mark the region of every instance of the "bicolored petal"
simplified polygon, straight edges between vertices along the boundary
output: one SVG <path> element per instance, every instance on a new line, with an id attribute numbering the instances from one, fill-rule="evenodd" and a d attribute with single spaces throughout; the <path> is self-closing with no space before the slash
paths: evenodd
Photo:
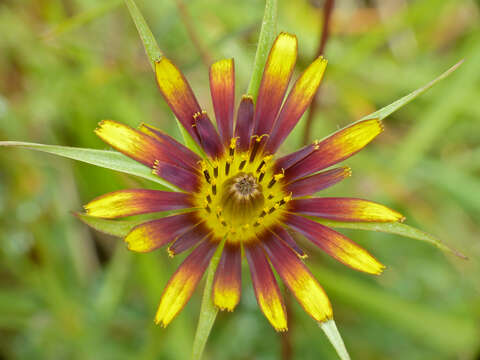
<path id="1" fill-rule="evenodd" d="M 147 166 L 152 167 L 156 160 L 164 159 L 166 155 L 157 141 L 153 138 L 126 125 L 109 120 L 100 121 L 98 128 L 94 131 L 101 139 L 118 151 Z"/>
<path id="2" fill-rule="evenodd" d="M 263 241 L 262 244 L 272 264 L 284 282 L 308 314 L 312 316 L 316 321 L 321 322 L 327 321 L 333 317 L 331 304 L 324 290 L 302 262 L 288 246 L 273 235 Z"/>
<path id="3" fill-rule="evenodd" d="M 177 238 L 174 241 L 168 248 L 168 254 L 172 257 L 185 251 L 189 249 L 194 246 L 202 240 L 207 238 L 210 232 L 205 226 L 205 222 L 200 222 L 194 226 L 189 229 Z"/>
<path id="4" fill-rule="evenodd" d="M 254 121 L 255 121 L 254 135 L 258 135 L 269 134 L 277 116 L 295 66 L 297 55 L 297 40 L 295 36 L 287 33 L 281 33 L 276 39 L 270 51 L 265 67 L 259 90 L 255 111 Z"/>
<path id="5" fill-rule="evenodd" d="M 213 158 L 217 158 L 222 154 L 223 148 L 220 138 L 216 130 L 210 120 L 206 112 L 202 111 L 202 112 L 194 114 L 194 126 L 200 140 L 201 145 L 206 154 Z"/>
<path id="6" fill-rule="evenodd" d="M 323 225 L 304 217 L 291 214 L 285 218 L 286 224 L 306 237 L 332 257 L 356 270 L 372 274 L 380 274 L 385 267 L 364 249 L 354 242 L 343 235 Z"/>
<path id="7" fill-rule="evenodd" d="M 192 207 L 192 199 L 190 195 L 184 193 L 152 190 L 140 189 L 131 189 L 127 190 L 122 190 L 109 193 L 96 198 L 84 206 L 88 215 L 96 217 L 113 219 L 114 218 L 124 217 L 142 214 L 180 209 Z"/>
<path id="8" fill-rule="evenodd" d="M 351 176 L 351 169 L 348 167 L 339 167 L 341 168 L 336 168 L 305 177 L 286 185 L 287 192 L 291 193 L 293 198 L 311 195 L 334 185 L 347 177 Z"/>
<path id="9" fill-rule="evenodd" d="M 210 68 L 210 74 L 209 72 L 211 94 L 218 130 L 221 138 L 224 145 L 228 144 L 233 136 L 233 120 L 235 96 L 235 76 L 234 63 L 233 59 L 225 59 L 214 63 Z"/>
<path id="10" fill-rule="evenodd" d="M 237 118 L 235 132 L 235 137 L 238 137 L 238 146 L 239 150 L 243 151 L 247 151 L 249 149 L 250 141 L 253 131 L 254 124 L 253 120 L 254 112 L 254 106 L 253 97 L 244 94 L 240 103 L 237 114 Z"/>
<path id="11" fill-rule="evenodd" d="M 300 248 L 295 240 L 290 234 L 287 230 L 280 226 L 276 226 L 271 229 L 271 230 L 275 235 L 286 243 L 300 258 L 304 258 L 307 256 L 301 248 Z"/>
<path id="12" fill-rule="evenodd" d="M 287 320 L 285 306 L 276 280 L 263 250 L 259 244 L 252 244 L 244 247 L 249 266 L 256 298 L 260 308 L 268 320 L 277 331 L 287 331 Z"/>
<path id="13" fill-rule="evenodd" d="M 285 170 L 285 180 L 289 182 L 324 169 L 341 161 L 342 161 L 358 152 L 384 130 L 381 121 L 376 119 L 360 121 L 340 130 L 318 143 L 315 147 L 315 151 L 308 156 L 289 168 Z"/>
<path id="14" fill-rule="evenodd" d="M 168 59 L 164 57 L 161 60 L 155 63 L 155 68 L 157 83 L 162 94 L 170 107 L 180 122 L 184 127 L 197 142 L 199 142 L 198 136 L 192 127 L 193 123 L 193 115 L 202 111 L 196 99 L 190 86 L 185 78 L 178 68 Z"/>
<path id="15" fill-rule="evenodd" d="M 224 247 L 215 275 L 212 292 L 213 292 L 213 302 L 215 306 L 222 310 L 233 311 L 240 300 L 241 290 L 241 248 L 239 244 L 231 244 L 227 242 Z"/>
<path id="16" fill-rule="evenodd" d="M 192 295 L 198 283 L 201 279 L 216 249 L 216 244 L 209 241 L 204 241 L 189 255 L 179 267 L 167 284 L 164 290 L 155 318 L 156 324 L 166 327 L 183 308 Z"/>
<path id="17" fill-rule="evenodd" d="M 128 246 L 129 250 L 137 252 L 149 252 L 157 249 L 167 244 L 196 224 L 197 221 L 191 212 L 190 212 L 149 221 L 141 224 L 133 228 L 124 239 Z"/>
<path id="18" fill-rule="evenodd" d="M 198 190 L 199 186 L 199 176 L 181 167 L 173 165 L 169 163 L 158 160 L 154 162 L 153 169 L 153 173 L 158 176 L 162 178 L 181 189 L 190 192 L 194 192 Z"/>
<path id="19" fill-rule="evenodd" d="M 288 169 L 314 152 L 316 147 L 318 143 L 317 142 L 307 145 L 300 149 L 295 152 L 286 155 L 276 160 L 275 165 L 276 172 Z"/>
<path id="20" fill-rule="evenodd" d="M 193 171 L 199 170 L 199 163 L 201 159 L 198 155 L 185 146 L 168 135 L 160 130 L 150 125 L 142 123 L 138 130 L 154 138 L 168 149 L 168 156 L 175 160 L 176 164 L 177 164 Z"/>
<path id="21" fill-rule="evenodd" d="M 394 222 L 401 221 L 405 218 L 401 214 L 383 205 L 366 200 L 354 198 L 311 198 L 307 199 L 299 199 L 293 200 L 289 203 L 290 207 L 290 211 L 312 216 L 339 221 L 354 222 Z"/>
<path id="22" fill-rule="evenodd" d="M 327 64 L 327 60 L 320 56 L 310 65 L 296 82 L 289 94 L 274 125 L 274 127 L 266 145 L 265 152 L 274 154 L 298 122 L 305 111 L 309 106 L 313 99 L 317 91 L 323 77 Z"/>

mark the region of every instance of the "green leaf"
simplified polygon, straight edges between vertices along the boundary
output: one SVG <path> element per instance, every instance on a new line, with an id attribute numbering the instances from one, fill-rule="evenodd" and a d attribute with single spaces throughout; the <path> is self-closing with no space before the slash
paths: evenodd
<path id="1" fill-rule="evenodd" d="M 104 219 L 93 217 L 83 213 L 74 212 L 73 214 L 86 224 L 96 230 L 112 236 L 123 238 L 136 226 L 143 222 L 147 221 L 138 219 L 134 220 L 114 220 Z"/>
<path id="2" fill-rule="evenodd" d="M 452 73 L 462 64 L 464 60 L 461 60 L 439 76 L 425 85 L 407 95 L 392 103 L 375 112 L 365 116 L 358 121 L 369 119 L 373 119 L 378 118 L 381 120 L 385 118 L 402 107 L 407 104 L 420 95 L 435 85 L 435 84 L 444 79 Z"/>
<path id="3" fill-rule="evenodd" d="M 342 338 L 336 326 L 335 321 L 332 319 L 327 321 L 319 323 L 319 325 L 326 335 L 330 342 L 334 347 L 341 360 L 350 360 L 350 357 L 347 351 Z"/>
<path id="4" fill-rule="evenodd" d="M 467 259 L 467 257 L 458 251 L 451 248 L 432 235 L 410 226 L 399 222 L 383 223 L 357 222 L 344 222 L 320 219 L 314 219 L 324 225 L 335 228 L 352 229 L 373 231 L 394 234 L 409 238 L 426 242 L 436 247 L 445 252 L 453 254 L 463 259 Z"/>
<path id="5" fill-rule="evenodd" d="M 263 72 L 264 67 L 271 47 L 276 36 L 277 14 L 278 3 L 277 0 L 267 0 L 266 3 L 262 24 L 253 67 L 253 71 L 251 77 L 247 92 L 250 95 L 256 100 L 258 93 Z"/>
<path id="6" fill-rule="evenodd" d="M 23 142 L 7 141 L 1 141 L 0 146 L 13 147 L 21 148 L 39 151 L 48 153 L 63 157 L 72 159 L 98 166 L 140 177 L 156 182 L 172 190 L 178 190 L 175 186 L 169 183 L 152 173 L 151 169 L 144 165 L 135 161 L 120 153 L 115 151 L 98 150 L 94 149 L 70 147 Z"/>
<path id="7" fill-rule="evenodd" d="M 225 240 L 218 246 L 218 247 L 210 263 L 207 273 L 207 277 L 204 290 L 200 312 L 199 320 L 194 340 L 192 354 L 192 360 L 200 360 L 202 356 L 205 346 L 212 328 L 218 312 L 218 310 L 214 305 L 212 299 L 212 288 L 215 271 L 219 263 Z"/>
<path id="8" fill-rule="evenodd" d="M 155 73 L 155 63 L 161 59 L 163 55 L 149 27 L 140 11 L 136 5 L 134 0 L 125 0 L 125 3 L 134 22 L 141 39 L 144 46 L 145 51 L 150 61 L 153 70 Z"/>

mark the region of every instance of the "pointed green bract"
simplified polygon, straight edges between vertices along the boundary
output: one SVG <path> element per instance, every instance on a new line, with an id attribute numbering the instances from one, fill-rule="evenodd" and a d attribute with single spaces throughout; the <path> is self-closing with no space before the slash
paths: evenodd
<path id="1" fill-rule="evenodd" d="M 428 83 L 407 95 L 386 106 L 381 109 L 363 117 L 359 121 L 370 119 L 378 118 L 382 120 L 413 100 L 420 95 L 428 90 L 440 81 L 446 78 L 452 73 L 462 64 L 464 60 L 461 60 L 439 76 Z"/>
<path id="2" fill-rule="evenodd" d="M 22 148 L 44 152 L 71 159 L 76 160 L 117 171 L 144 178 L 160 184 L 171 190 L 178 190 L 175 186 L 169 183 L 157 176 L 153 174 L 150 168 L 127 157 L 119 152 L 84 148 L 69 147 L 53 145 L 48 145 L 25 142 L 6 141 L 0 142 L 0 146 Z"/>
<path id="3" fill-rule="evenodd" d="M 347 351 L 342 338 L 337 328 L 334 319 L 325 322 L 319 323 L 319 325 L 326 335 L 330 342 L 334 347 L 341 360 L 350 360 L 350 357 Z"/>
<path id="4" fill-rule="evenodd" d="M 278 4 L 277 0 L 267 0 L 260 33 L 251 77 L 247 92 L 247 94 L 252 96 L 255 101 L 257 97 L 264 68 L 270 49 L 276 36 L 277 14 L 277 10 Z"/>
<path id="5" fill-rule="evenodd" d="M 453 254 L 463 259 L 467 259 L 467 257 L 458 251 L 446 245 L 434 236 L 408 225 L 398 222 L 382 223 L 360 222 L 346 222 L 326 220 L 321 220 L 315 219 L 320 223 L 327 226 L 335 228 L 352 229 L 374 231 L 394 234 L 409 238 L 426 242 L 436 247 L 445 252 Z"/>
<path id="6" fill-rule="evenodd" d="M 149 27 L 140 11 L 136 5 L 134 0 L 125 0 L 125 3 L 134 22 L 140 37 L 143 44 L 153 70 L 155 72 L 155 62 L 160 60 L 163 55 Z"/>
<path id="7" fill-rule="evenodd" d="M 136 226 L 145 221 L 146 220 L 114 220 L 104 219 L 93 217 L 83 213 L 74 213 L 81 221 L 96 230 L 112 236 L 123 238 Z"/>

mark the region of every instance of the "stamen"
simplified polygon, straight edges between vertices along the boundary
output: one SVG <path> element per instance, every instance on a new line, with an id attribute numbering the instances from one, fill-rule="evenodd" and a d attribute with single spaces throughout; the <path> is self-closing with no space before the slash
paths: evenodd
<path id="1" fill-rule="evenodd" d="M 208 184 L 209 183 L 210 185 L 210 180 L 211 178 L 209 173 L 208 170 L 204 170 L 203 173 L 205 178 Z"/>
<path id="2" fill-rule="evenodd" d="M 283 168 L 282 171 L 282 173 L 276 174 L 273 176 L 273 178 L 268 185 L 268 188 L 271 188 L 277 181 L 281 179 L 285 176 L 283 172 Z"/>
<path id="3" fill-rule="evenodd" d="M 231 139 L 229 148 L 230 148 L 229 152 L 229 156 L 232 157 L 234 156 L 234 154 L 236 147 L 237 140 L 238 138 L 236 137 Z"/>
<path id="4" fill-rule="evenodd" d="M 217 178 L 218 176 L 218 164 L 215 164 L 214 171 L 214 177 Z"/>
<path id="5" fill-rule="evenodd" d="M 260 147 L 260 143 L 263 137 L 268 137 L 268 134 L 264 134 L 260 136 L 256 135 L 252 136 L 253 146 L 250 156 L 249 163 L 253 162 L 257 154 L 259 147 Z"/>
<path id="6" fill-rule="evenodd" d="M 261 183 L 265 175 L 265 173 L 263 170 L 259 176 L 258 181 L 259 182 Z"/>
<path id="7" fill-rule="evenodd" d="M 256 170 L 256 172 L 259 172 L 265 164 L 265 160 L 262 160 L 262 161 L 259 165 Z"/>
<path id="8" fill-rule="evenodd" d="M 239 170 L 241 170 L 245 167 L 246 163 L 246 160 L 242 160 L 239 166 Z"/>
<path id="9" fill-rule="evenodd" d="M 208 202 L 209 203 L 213 202 L 212 201 L 210 194 L 209 193 L 206 197 L 206 198 Z"/>
<path id="10" fill-rule="evenodd" d="M 228 175 L 230 170 L 230 160 L 227 160 L 225 168 L 225 175 Z"/>
<path id="11" fill-rule="evenodd" d="M 217 191 L 216 181 L 214 180 L 212 180 L 212 194 L 215 195 L 216 195 Z"/>
<path id="12" fill-rule="evenodd" d="M 268 197 L 269 200 L 273 199 L 274 197 L 271 193 Z"/>

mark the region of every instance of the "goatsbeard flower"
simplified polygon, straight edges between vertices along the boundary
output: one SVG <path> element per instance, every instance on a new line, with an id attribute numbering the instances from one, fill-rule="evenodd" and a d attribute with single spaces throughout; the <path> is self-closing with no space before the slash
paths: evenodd
<path id="1" fill-rule="evenodd" d="M 349 167 L 336 167 L 325 170 L 355 154 L 382 132 L 381 122 L 377 119 L 360 121 L 340 130 L 321 141 L 317 141 L 289 155 L 276 158 L 275 153 L 310 104 L 323 77 L 327 61 L 321 57 L 315 60 L 296 81 L 285 100 L 285 94 L 296 62 L 297 41 L 295 36 L 282 32 L 274 43 L 266 63 L 256 105 L 251 96 L 243 96 L 234 122 L 235 85 L 233 60 L 222 60 L 213 64 L 210 70 L 210 86 L 217 127 L 213 125 L 205 111 L 199 105 L 186 79 L 170 60 L 163 58 L 155 64 L 156 77 L 161 93 L 182 125 L 204 152 L 204 157 L 199 155 L 156 128 L 143 123 L 137 130 L 111 120 L 100 122 L 95 134 L 117 150 L 152 169 L 153 173 L 177 187 L 178 192 L 139 189 L 116 191 L 95 199 L 84 207 L 90 216 L 110 219 L 163 211 L 182 210 L 176 214 L 142 223 L 131 230 L 125 238 L 130 251 L 149 252 L 168 245 L 168 253 L 173 256 L 194 248 L 168 282 L 161 298 L 155 322 L 167 326 L 189 300 L 218 246 L 223 243 L 223 250 L 214 278 L 212 300 L 219 309 L 233 311 L 239 302 L 241 291 L 241 265 L 243 253 L 248 263 L 256 297 L 262 312 L 277 331 L 285 331 L 287 327 L 286 309 L 272 267 L 308 314 L 321 323 L 332 318 L 332 307 L 324 291 L 301 260 L 306 256 L 292 236 L 292 232 L 299 233 L 335 259 L 357 270 L 372 274 L 380 274 L 385 267 L 365 250 L 347 237 L 317 222 L 316 218 L 354 222 L 392 222 L 402 220 L 402 215 L 382 205 L 357 198 L 320 198 L 313 195 L 351 175 Z"/>

